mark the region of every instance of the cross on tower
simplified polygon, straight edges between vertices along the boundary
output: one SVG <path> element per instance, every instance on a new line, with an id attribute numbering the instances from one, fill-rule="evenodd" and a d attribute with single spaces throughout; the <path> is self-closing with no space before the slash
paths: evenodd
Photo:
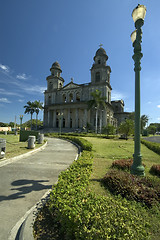
<path id="1" fill-rule="evenodd" d="M 101 47 L 104 45 L 102 44 L 98 45 Z"/>

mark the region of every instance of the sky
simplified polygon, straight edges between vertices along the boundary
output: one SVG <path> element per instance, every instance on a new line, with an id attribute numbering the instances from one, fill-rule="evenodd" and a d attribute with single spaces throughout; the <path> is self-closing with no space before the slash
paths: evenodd
<path id="1" fill-rule="evenodd" d="M 134 0 L 57 0 L 0 0 L 0 21 L 1 25 L 0 32 L 0 121 L 5 123 L 14 122 L 16 117 L 16 122 L 20 124 L 20 115 L 24 115 L 23 122 L 30 120 L 30 115 L 24 113 L 24 105 L 29 101 L 39 100 L 44 103 L 44 91 L 47 87 L 46 77 L 50 75 L 50 67 L 55 61 L 59 61 L 62 71 L 62 76 L 65 81 L 65 85 L 69 83 L 73 77 L 75 83 L 80 84 L 91 82 L 91 76 L 90 72 L 93 62 L 93 58 L 101 43 L 109 58 L 107 64 L 111 67 L 111 71 L 112 100 L 116 100 L 123 99 L 125 104 L 125 111 L 130 112 L 134 111 L 135 79 L 132 42 L 129 35 L 136 29 L 131 15 L 133 10 L 139 3 L 145 5 L 147 9 L 144 25 L 142 28 L 143 33 L 142 40 L 142 49 L 143 57 L 141 63 L 141 115 L 144 114 L 149 117 L 149 123 L 160 122 L 160 46 L 159 42 L 160 36 L 160 13 L 159 15 L 160 4 L 160 0 L 141 0 L 141 2 Z M 43 120 L 43 112 L 41 111 L 39 115 L 39 119 Z"/>

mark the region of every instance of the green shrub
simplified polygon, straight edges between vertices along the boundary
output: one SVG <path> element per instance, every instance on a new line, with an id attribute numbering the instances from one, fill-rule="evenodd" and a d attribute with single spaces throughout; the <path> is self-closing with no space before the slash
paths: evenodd
<path id="1" fill-rule="evenodd" d="M 134 200 L 138 202 L 144 203 L 146 206 L 150 207 L 157 203 L 158 202 L 160 202 L 160 186 L 153 181 L 152 179 L 145 177 L 140 177 L 132 175 L 130 173 L 122 171 L 114 170 L 110 170 L 104 177 L 102 181 L 107 188 L 114 194 L 118 195 L 119 194 L 129 200 Z"/>
<path id="2" fill-rule="evenodd" d="M 87 139 L 77 137 L 69 136 L 62 136 L 62 138 L 70 140 L 73 142 L 74 142 L 79 145 L 82 149 L 82 150 L 91 151 L 92 149 L 92 144 L 86 140 Z"/>
<path id="3" fill-rule="evenodd" d="M 159 143 L 155 143 L 147 141 L 143 139 L 141 139 L 141 143 L 142 143 L 148 148 L 156 153 L 160 155 L 160 144 Z"/>
<path id="4" fill-rule="evenodd" d="M 160 165 L 153 165 L 150 170 L 150 173 L 154 175 L 160 176 Z"/>
<path id="5" fill-rule="evenodd" d="M 113 162 L 111 167 L 114 168 L 116 168 L 122 170 L 128 170 L 126 171 L 130 170 L 131 167 L 133 163 L 133 159 L 119 159 L 121 160 L 116 160 Z M 145 167 L 145 164 L 142 165 Z"/>
<path id="6" fill-rule="evenodd" d="M 131 204 L 124 199 L 115 199 L 107 197 L 97 196 L 89 191 L 88 187 L 90 175 L 92 170 L 93 157 L 91 152 L 87 151 L 83 151 L 81 157 L 77 160 L 65 171 L 60 174 L 57 184 L 52 191 L 50 196 L 49 209 L 54 220 L 60 224 L 60 234 L 64 237 L 62 238 L 67 240 L 84 239 L 93 240 L 106 239 L 132 240 L 139 239 L 148 239 L 148 234 L 146 230 L 148 227 L 146 220 L 141 217 L 141 215 L 137 209 L 137 205 L 133 203 Z M 81 138 L 78 140 L 83 142 Z M 85 143 L 81 143 L 82 146 Z"/>
<path id="7" fill-rule="evenodd" d="M 20 142 L 24 142 L 27 141 L 29 136 L 31 135 L 32 136 L 36 136 L 36 140 L 38 137 L 39 132 L 37 131 L 30 131 L 20 130 Z"/>
<path id="8" fill-rule="evenodd" d="M 133 160 L 131 159 L 123 159 L 119 160 L 116 160 L 113 162 L 111 167 L 114 168 L 120 169 L 123 170 L 130 170 L 131 165 L 133 164 Z"/>

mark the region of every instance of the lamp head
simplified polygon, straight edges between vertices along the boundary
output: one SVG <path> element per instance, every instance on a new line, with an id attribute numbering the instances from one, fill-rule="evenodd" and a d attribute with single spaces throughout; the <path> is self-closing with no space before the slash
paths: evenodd
<path id="1" fill-rule="evenodd" d="M 136 23 L 137 20 L 140 19 L 144 20 L 146 13 L 146 7 L 143 5 L 138 4 L 138 6 L 133 10 L 132 15 L 133 21 Z"/>

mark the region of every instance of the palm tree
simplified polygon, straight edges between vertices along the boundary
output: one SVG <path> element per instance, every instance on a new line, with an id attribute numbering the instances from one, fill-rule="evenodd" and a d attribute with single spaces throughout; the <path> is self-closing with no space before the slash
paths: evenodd
<path id="1" fill-rule="evenodd" d="M 99 109 L 103 110 L 106 106 L 105 102 L 106 98 L 105 97 L 101 97 L 101 90 L 100 92 L 97 88 L 95 91 L 91 93 L 91 95 L 93 99 L 88 101 L 88 109 L 95 108 L 96 112 L 96 121 L 95 132 L 97 133 L 98 117 L 98 113 Z M 101 116 L 100 116 L 102 119 L 102 111 L 101 112 Z"/>
<path id="2" fill-rule="evenodd" d="M 36 129 L 37 131 L 37 127 L 38 117 L 39 111 L 43 109 L 43 105 L 42 101 L 41 103 L 39 99 L 39 101 L 35 100 L 33 103 L 36 114 Z"/>
<path id="3" fill-rule="evenodd" d="M 27 105 L 24 106 L 25 110 L 26 111 L 23 113 L 27 114 L 25 113 L 30 114 L 31 114 L 31 131 L 32 129 L 32 118 L 34 111 L 35 113 L 34 103 L 30 101 L 29 102 L 28 100 Z"/>
<path id="4" fill-rule="evenodd" d="M 149 118 L 147 115 L 142 115 L 141 118 L 141 131 L 143 131 L 145 127 L 148 122 Z"/>

